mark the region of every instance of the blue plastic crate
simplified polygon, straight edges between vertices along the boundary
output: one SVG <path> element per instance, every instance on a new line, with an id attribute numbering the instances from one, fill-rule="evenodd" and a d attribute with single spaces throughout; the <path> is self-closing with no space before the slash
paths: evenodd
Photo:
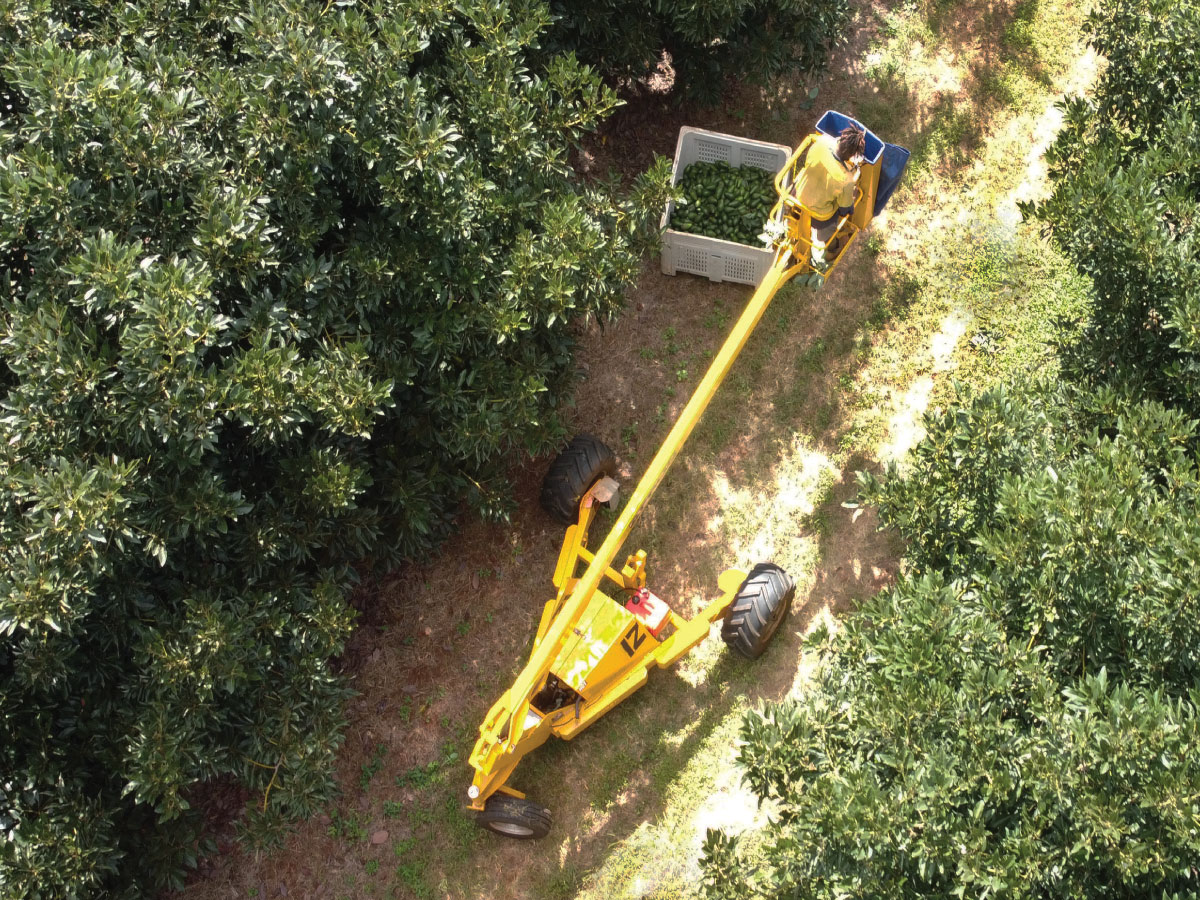
<path id="1" fill-rule="evenodd" d="M 909 161 L 910 151 L 898 145 L 886 144 L 883 156 L 873 213 L 876 217 L 880 213 L 895 190 Z"/>

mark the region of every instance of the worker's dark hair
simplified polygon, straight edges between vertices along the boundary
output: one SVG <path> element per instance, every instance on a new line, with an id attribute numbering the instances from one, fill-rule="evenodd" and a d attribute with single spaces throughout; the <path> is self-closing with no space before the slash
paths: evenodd
<path id="1" fill-rule="evenodd" d="M 847 161 L 856 155 L 865 153 L 865 131 L 851 124 L 840 132 L 837 142 L 837 155 L 841 161 Z"/>

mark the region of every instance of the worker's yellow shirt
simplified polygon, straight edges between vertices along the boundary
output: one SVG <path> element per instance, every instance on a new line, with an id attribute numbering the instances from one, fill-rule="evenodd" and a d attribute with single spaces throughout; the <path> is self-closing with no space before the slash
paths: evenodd
<path id="1" fill-rule="evenodd" d="M 812 212 L 814 218 L 824 220 L 833 216 L 839 207 L 849 207 L 853 205 L 855 182 L 855 170 L 842 163 L 836 156 L 836 138 L 819 133 L 814 138 L 807 155 L 803 169 L 797 178 L 794 191 L 800 202 Z"/>

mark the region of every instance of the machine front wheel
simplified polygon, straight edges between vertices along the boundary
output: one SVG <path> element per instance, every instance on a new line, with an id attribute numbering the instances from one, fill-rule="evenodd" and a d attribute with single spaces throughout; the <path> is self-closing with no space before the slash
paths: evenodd
<path id="1" fill-rule="evenodd" d="M 795 584 L 783 569 L 773 563 L 760 563 L 753 568 L 740 587 L 722 624 L 722 638 L 728 646 L 746 658 L 755 659 L 762 655 L 787 613 L 795 594 Z"/>
<path id="2" fill-rule="evenodd" d="M 496 794 L 487 800 L 484 810 L 476 813 L 476 822 L 482 827 L 507 837 L 526 840 L 543 838 L 549 833 L 551 822 L 550 811 L 526 799 L 500 794 Z"/>
<path id="3" fill-rule="evenodd" d="M 615 454 L 598 439 L 588 434 L 580 434 L 573 438 L 568 445 L 553 462 L 543 482 L 540 498 L 541 506 L 560 523 L 568 525 L 576 521 L 581 500 L 590 487 L 601 477 L 613 475 L 617 467 Z"/>

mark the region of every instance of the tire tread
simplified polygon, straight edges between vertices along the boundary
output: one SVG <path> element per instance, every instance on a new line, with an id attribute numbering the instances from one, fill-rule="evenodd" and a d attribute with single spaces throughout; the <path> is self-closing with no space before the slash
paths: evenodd
<path id="1" fill-rule="evenodd" d="M 544 479 L 540 495 L 540 504 L 554 519 L 567 526 L 576 520 L 579 503 L 585 493 L 598 478 L 613 474 L 616 469 L 616 458 L 612 451 L 597 438 L 589 434 L 581 433 L 572 439 L 551 465 Z"/>
<path id="2" fill-rule="evenodd" d="M 739 589 L 722 625 L 722 638 L 729 647 L 750 660 L 762 655 L 791 604 L 795 591 L 795 584 L 782 568 L 771 563 L 760 563 L 753 568 Z"/>
<path id="3" fill-rule="evenodd" d="M 530 828 L 533 832 L 528 835 L 514 835 L 501 832 L 494 832 L 502 836 L 520 840 L 530 840 L 545 837 L 551 828 L 552 818 L 550 811 L 529 800 L 502 794 L 496 794 L 487 800 L 484 810 L 476 813 L 476 822 L 482 827 L 494 831 L 489 824 L 493 822 L 507 822 L 520 824 Z"/>

